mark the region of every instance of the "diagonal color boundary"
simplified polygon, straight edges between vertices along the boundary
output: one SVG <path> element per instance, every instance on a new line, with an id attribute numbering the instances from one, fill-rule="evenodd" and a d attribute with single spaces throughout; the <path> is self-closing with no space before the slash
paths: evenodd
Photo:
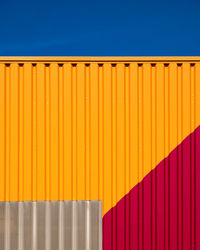
<path id="1" fill-rule="evenodd" d="M 109 210 L 103 217 L 103 250 L 114 250 L 118 249 L 122 250 L 149 249 L 200 249 L 200 157 L 200 126 L 195 131 L 185 138 L 182 143 L 175 148 L 169 155 L 169 156 L 159 163 L 156 168 L 146 175 L 144 179 L 138 184 L 126 195 L 118 202 L 116 206 Z"/>

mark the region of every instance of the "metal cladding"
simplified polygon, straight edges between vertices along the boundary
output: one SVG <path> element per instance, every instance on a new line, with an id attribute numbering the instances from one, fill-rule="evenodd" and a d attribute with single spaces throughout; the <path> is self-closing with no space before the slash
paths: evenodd
<path id="1" fill-rule="evenodd" d="M 0 58 L 0 201 L 103 200 L 103 246 L 105 250 L 152 249 L 200 249 L 200 186 L 199 139 L 200 115 L 200 57 L 192 57 L 114 58 L 88 57 L 78 58 Z"/>
<path id="2" fill-rule="evenodd" d="M 7 250 L 13 249 L 20 250 L 31 250 L 29 249 L 38 250 L 50 249 L 67 250 L 77 250 L 81 249 L 86 250 L 102 250 L 102 203 L 99 201 L 42 201 L 32 202 L 28 201 L 26 202 L 0 202 L 0 250 Z"/>
<path id="3" fill-rule="evenodd" d="M 144 178 L 141 182 L 131 189 L 129 193 L 124 196 L 103 218 L 104 239 L 103 250 L 124 249 L 132 250 L 139 249 L 200 249 L 199 241 L 200 225 L 199 226 L 200 218 L 200 182 L 200 126 L 194 132 L 184 139 L 182 143 L 176 148 L 164 159 L 148 174 Z"/>

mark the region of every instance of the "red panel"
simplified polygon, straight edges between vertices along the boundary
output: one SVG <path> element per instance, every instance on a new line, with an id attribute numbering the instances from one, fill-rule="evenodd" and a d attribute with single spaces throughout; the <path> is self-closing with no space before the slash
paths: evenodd
<path id="1" fill-rule="evenodd" d="M 103 217 L 104 245 L 103 243 L 104 250 L 129 250 L 142 249 L 146 250 L 153 249 L 200 249 L 200 127 L 199 127 L 190 135 L 175 149 L 171 152 L 169 156 L 165 159 L 123 198 Z"/>

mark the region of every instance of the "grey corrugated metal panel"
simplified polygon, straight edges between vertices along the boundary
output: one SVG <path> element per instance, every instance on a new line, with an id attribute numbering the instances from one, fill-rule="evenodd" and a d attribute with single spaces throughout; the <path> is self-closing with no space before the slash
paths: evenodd
<path id="1" fill-rule="evenodd" d="M 52 250 L 56 249 L 61 250 L 102 250 L 102 201 L 44 201 L 32 202 L 26 201 L 28 202 L 0 202 L 0 250 L 7 250 L 15 249 L 20 250 Z"/>

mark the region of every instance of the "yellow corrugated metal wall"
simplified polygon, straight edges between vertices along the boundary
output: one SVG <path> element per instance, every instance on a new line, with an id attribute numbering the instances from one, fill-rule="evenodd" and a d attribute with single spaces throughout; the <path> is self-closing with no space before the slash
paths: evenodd
<path id="1" fill-rule="evenodd" d="M 2 58 L 0 62 L 0 201 L 45 200 L 103 200 L 103 215 L 112 207 L 183 140 L 188 135 L 200 124 L 200 83 L 200 58 L 192 58 L 90 58 L 65 59 L 59 58 Z"/>

